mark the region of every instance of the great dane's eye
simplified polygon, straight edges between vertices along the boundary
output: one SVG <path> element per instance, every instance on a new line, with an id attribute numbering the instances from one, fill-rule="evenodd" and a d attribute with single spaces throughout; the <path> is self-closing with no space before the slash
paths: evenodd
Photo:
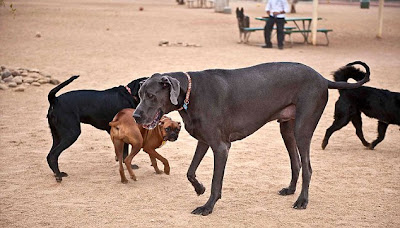
<path id="1" fill-rule="evenodd" d="M 150 98 L 150 99 L 154 97 L 154 95 L 152 94 L 147 94 L 148 98 Z"/>
<path id="2" fill-rule="evenodd" d="M 168 128 L 165 128 L 166 132 L 169 132 L 170 131 L 170 127 L 166 127 Z"/>

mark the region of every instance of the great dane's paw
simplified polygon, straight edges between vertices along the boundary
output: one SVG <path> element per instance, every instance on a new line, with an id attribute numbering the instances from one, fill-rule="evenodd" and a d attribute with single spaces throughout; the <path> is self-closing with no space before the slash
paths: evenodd
<path id="1" fill-rule="evenodd" d="M 199 185 L 195 186 L 195 190 L 198 196 L 203 194 L 205 191 L 205 187 L 200 183 Z"/>
<path id="2" fill-rule="evenodd" d="M 308 203 L 308 199 L 302 199 L 304 198 L 300 199 L 300 198 L 293 204 L 293 208 L 298 209 L 306 209 Z"/>
<path id="3" fill-rule="evenodd" d="M 126 184 L 128 183 L 128 180 L 126 179 L 121 179 L 121 183 Z"/>
<path id="4" fill-rule="evenodd" d="M 191 212 L 193 214 L 206 216 L 212 213 L 212 208 L 206 206 L 202 206 L 197 208 Z"/>
<path id="5" fill-rule="evenodd" d="M 295 193 L 295 189 L 284 188 L 279 191 L 279 195 L 285 196 L 286 195 L 291 195 Z"/>
<path id="6" fill-rule="evenodd" d="M 55 176 L 56 181 L 59 183 L 63 182 L 62 181 L 62 177 L 60 176 Z"/>
<path id="7" fill-rule="evenodd" d="M 60 172 L 60 174 L 59 175 L 55 174 L 54 175 L 56 179 L 56 181 L 60 183 L 62 181 L 62 177 L 68 177 L 68 174 L 64 172 Z"/>

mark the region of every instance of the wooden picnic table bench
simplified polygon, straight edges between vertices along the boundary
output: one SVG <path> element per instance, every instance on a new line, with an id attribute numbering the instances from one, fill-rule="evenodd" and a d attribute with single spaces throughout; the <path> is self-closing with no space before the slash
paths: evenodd
<path id="1" fill-rule="evenodd" d="M 310 17 L 293 17 L 291 18 L 285 18 L 286 23 L 287 22 L 292 22 L 296 25 L 295 29 L 285 30 L 284 31 L 285 34 L 289 35 L 291 43 L 293 46 L 293 42 L 291 34 L 294 33 L 299 33 L 303 36 L 304 40 L 304 43 L 310 43 L 308 39 L 310 34 L 311 34 L 311 26 L 312 18 Z M 331 29 L 317 29 L 317 33 L 324 33 L 327 41 L 325 45 L 328 46 L 329 44 L 328 33 L 334 31 Z M 265 21 L 269 21 L 269 17 L 256 17 L 257 20 Z M 322 20 L 322 18 L 318 16 L 317 20 Z"/>
<path id="2" fill-rule="evenodd" d="M 264 31 L 264 27 L 251 27 L 247 28 L 243 28 L 243 30 L 249 32 L 260 31 L 260 30 Z M 296 29 L 296 27 L 288 26 L 286 27 L 284 27 L 284 31 L 289 31 L 295 29 Z M 251 33 L 247 36 L 247 37 L 245 41 L 247 43 Z M 273 27 L 273 30 L 276 30 L 277 28 L 278 27 Z"/>
<path id="3" fill-rule="evenodd" d="M 311 30 L 309 29 L 305 30 L 285 30 L 284 33 L 288 35 L 289 35 L 290 39 L 291 45 L 293 45 L 293 41 L 291 35 L 293 33 L 303 33 L 301 34 L 307 33 L 311 33 Z M 324 45 L 328 46 L 329 44 L 329 42 L 328 33 L 333 31 L 332 29 L 328 29 L 320 28 L 322 29 L 317 29 L 317 32 L 322 33 L 324 33 L 326 38 L 326 44 Z M 309 43 L 308 39 L 306 39 L 303 41 Z"/>

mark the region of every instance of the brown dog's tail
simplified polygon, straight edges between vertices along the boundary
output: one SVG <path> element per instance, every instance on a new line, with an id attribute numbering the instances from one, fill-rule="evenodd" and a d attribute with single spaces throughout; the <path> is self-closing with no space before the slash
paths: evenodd
<path id="1" fill-rule="evenodd" d="M 340 69 L 334 73 L 334 77 L 336 82 L 333 82 L 328 80 L 328 88 L 331 89 L 348 89 L 357 88 L 361 86 L 370 80 L 370 70 L 369 66 L 365 63 L 360 61 L 356 61 L 346 65 L 346 66 Z M 359 77 L 354 78 L 354 79 L 359 80 L 355 83 L 348 83 L 346 82 L 348 78 L 352 78 L 352 76 L 350 75 L 344 75 L 358 70 L 353 67 L 350 67 L 357 64 L 361 65 L 365 68 L 366 72 L 361 80 Z"/>
<path id="2" fill-rule="evenodd" d="M 55 96 L 57 92 L 67 85 L 71 83 L 71 82 L 79 77 L 79 75 L 74 75 L 76 76 L 73 76 L 67 80 L 63 82 L 51 90 L 48 95 L 48 100 L 50 104 L 53 104 L 56 98 L 56 96 Z"/>

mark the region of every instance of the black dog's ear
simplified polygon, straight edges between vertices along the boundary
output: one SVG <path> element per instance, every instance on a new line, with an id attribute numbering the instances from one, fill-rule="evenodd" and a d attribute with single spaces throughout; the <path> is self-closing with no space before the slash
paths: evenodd
<path id="1" fill-rule="evenodd" d="M 244 11 L 243 6 L 241 9 L 241 12 L 243 15 Z"/>
<path id="2" fill-rule="evenodd" d="M 163 87 L 170 87 L 170 100 L 172 104 L 177 105 L 178 103 L 178 99 L 180 91 L 180 84 L 178 80 L 170 77 L 168 76 L 164 76 L 161 78 L 161 82 L 163 85 Z"/>

